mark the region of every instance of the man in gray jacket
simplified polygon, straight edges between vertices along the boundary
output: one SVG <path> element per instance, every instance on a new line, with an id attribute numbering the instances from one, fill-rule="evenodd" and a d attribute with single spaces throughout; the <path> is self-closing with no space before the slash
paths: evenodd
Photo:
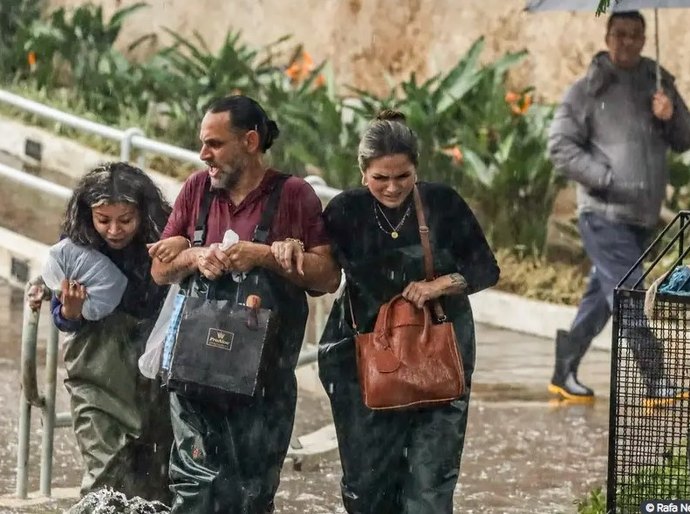
<path id="1" fill-rule="evenodd" d="M 666 156 L 668 149 L 680 152 L 690 149 L 690 113 L 674 86 L 674 78 L 662 68 L 661 91 L 656 88 L 654 61 L 640 56 L 645 40 L 645 20 L 638 11 L 613 13 L 609 19 L 605 39 L 608 50 L 595 55 L 585 76 L 569 88 L 550 128 L 549 149 L 552 161 L 559 172 L 577 183 L 579 227 L 585 249 L 592 263 L 588 286 L 569 332 L 559 331 L 556 338 L 556 366 L 548 391 L 570 400 L 591 401 L 595 394 L 577 380 L 577 369 L 593 338 L 601 332 L 611 315 L 614 290 L 618 282 L 640 257 L 658 220 L 668 178 Z M 640 326 L 626 338 L 638 362 L 651 399 L 671 396 L 675 393 L 664 382 L 661 346 L 646 326 Z M 630 285 L 641 277 L 642 270 L 637 268 L 630 278 Z"/>

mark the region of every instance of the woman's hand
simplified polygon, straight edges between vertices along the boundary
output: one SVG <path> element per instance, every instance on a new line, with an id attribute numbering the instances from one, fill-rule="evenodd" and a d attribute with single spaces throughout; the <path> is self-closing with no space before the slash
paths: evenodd
<path id="1" fill-rule="evenodd" d="M 421 309 L 426 302 L 437 298 L 443 294 L 443 287 L 435 280 L 430 282 L 426 281 L 411 282 L 402 292 L 403 297 Z"/>
<path id="2" fill-rule="evenodd" d="M 216 280 L 223 276 L 228 269 L 229 263 L 229 257 L 221 250 L 217 244 L 214 244 L 209 247 L 202 250 L 197 257 L 197 268 L 208 280 Z"/>
<path id="3" fill-rule="evenodd" d="M 461 274 L 456 273 L 441 276 L 432 281 L 428 281 L 410 282 L 401 295 L 421 309 L 425 303 L 444 295 L 454 295 L 463 294 L 467 288 L 467 282 Z"/>
<path id="4" fill-rule="evenodd" d="M 75 281 L 64 279 L 61 285 L 61 296 L 60 300 L 62 304 L 61 313 L 65 319 L 74 320 L 80 319 L 83 305 L 86 299 L 86 290 L 84 286 Z"/>
<path id="5" fill-rule="evenodd" d="M 288 273 L 293 273 L 296 271 L 300 276 L 304 276 L 304 247 L 300 240 L 293 239 L 286 239 L 286 240 L 274 242 L 271 246 L 271 252 L 273 256 L 283 270 Z"/>
<path id="6" fill-rule="evenodd" d="M 183 236 L 173 236 L 148 245 L 147 246 L 149 255 L 152 259 L 155 258 L 159 259 L 161 262 L 166 263 L 172 262 L 181 252 L 191 247 L 191 244 L 189 240 Z"/>

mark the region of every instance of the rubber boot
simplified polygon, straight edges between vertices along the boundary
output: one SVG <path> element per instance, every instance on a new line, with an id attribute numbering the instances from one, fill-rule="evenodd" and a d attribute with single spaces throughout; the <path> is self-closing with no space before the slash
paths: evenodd
<path id="1" fill-rule="evenodd" d="M 579 402 L 590 402 L 594 400 L 594 392 L 589 388 L 578 381 L 577 376 L 577 368 L 587 346 L 576 345 L 570 340 L 568 331 L 558 329 L 556 337 L 556 356 L 554 373 L 551 382 L 548 387 L 549 392 L 558 395 L 564 399 Z"/>
<path id="2" fill-rule="evenodd" d="M 647 408 L 653 408 L 666 407 L 672 405 L 677 401 L 690 398 L 690 391 L 674 384 L 668 379 L 662 378 L 649 381 L 647 388 L 646 395 L 643 401 L 643 406 Z"/>

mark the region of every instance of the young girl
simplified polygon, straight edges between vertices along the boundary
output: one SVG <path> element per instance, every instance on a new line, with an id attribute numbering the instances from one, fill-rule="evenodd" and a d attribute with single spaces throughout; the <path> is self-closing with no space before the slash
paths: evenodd
<path id="1" fill-rule="evenodd" d="M 73 426 L 85 467 L 82 485 L 82 495 L 107 485 L 127 495 L 168 502 L 167 469 L 171 437 L 167 397 L 161 391 L 159 383 L 144 378 L 138 371 L 137 362 L 167 291 L 155 284 L 150 275 L 151 263 L 147 247 L 157 242 L 170 212 L 170 207 L 150 178 L 141 169 L 119 162 L 106 164 L 91 171 L 82 178 L 70 199 L 62 225 L 62 237 L 70 238 L 73 243 L 99 251 L 110 259 L 128 279 L 127 287 L 118 306 L 113 313 L 97 321 L 87 321 L 82 316 L 82 308 L 89 292 L 79 282 L 64 280 L 60 294 L 52 299 L 51 308 L 55 324 L 61 331 L 70 333 L 65 342 L 64 357 L 68 378 L 64 381 L 70 395 Z M 187 247 L 188 242 L 183 238 L 165 240 L 165 254 L 174 254 Z"/>

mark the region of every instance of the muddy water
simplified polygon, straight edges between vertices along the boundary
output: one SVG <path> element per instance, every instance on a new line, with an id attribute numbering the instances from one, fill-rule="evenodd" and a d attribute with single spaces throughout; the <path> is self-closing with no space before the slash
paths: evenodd
<path id="1" fill-rule="evenodd" d="M 479 326 L 478 331 L 478 362 L 460 481 L 455 494 L 455 513 L 566 513 L 577 512 L 572 502 L 593 488 L 604 484 L 606 471 L 607 425 L 607 402 L 602 401 L 592 407 L 551 407 L 543 393 L 543 386 L 550 370 L 546 353 L 547 341 Z M 16 439 L 21 312 L 21 293 L 0 282 L 0 372 L 5 377 L 0 383 L 0 440 L 5 443 L 0 445 L 0 495 L 12 493 L 15 489 Z M 278 512 L 288 514 L 341 513 L 339 491 L 340 469 L 337 454 L 321 460 L 317 468 L 298 471 L 287 463 L 277 500 Z M 68 429 L 57 429 L 54 486 L 74 487 L 79 484 L 80 464 L 74 439 Z M 302 436 L 332 421 L 327 401 L 321 396 L 302 395 L 299 400 L 295 434 Z M 38 442 L 40 438 L 40 421 L 33 418 L 30 490 L 38 488 Z M 38 507 L 0 511 L 20 513 L 57 513 L 70 503 L 64 501 Z M 591 380 L 606 369 L 606 359 L 594 354 L 590 359 L 585 377 Z M 65 373 L 59 370 L 58 409 L 64 412 L 68 407 L 68 399 L 61 381 Z M 520 378 L 526 362 L 537 363 L 527 377 Z M 501 348 L 515 349 L 508 366 L 507 350 Z M 44 309 L 42 326 L 48 322 L 48 313 Z"/>

